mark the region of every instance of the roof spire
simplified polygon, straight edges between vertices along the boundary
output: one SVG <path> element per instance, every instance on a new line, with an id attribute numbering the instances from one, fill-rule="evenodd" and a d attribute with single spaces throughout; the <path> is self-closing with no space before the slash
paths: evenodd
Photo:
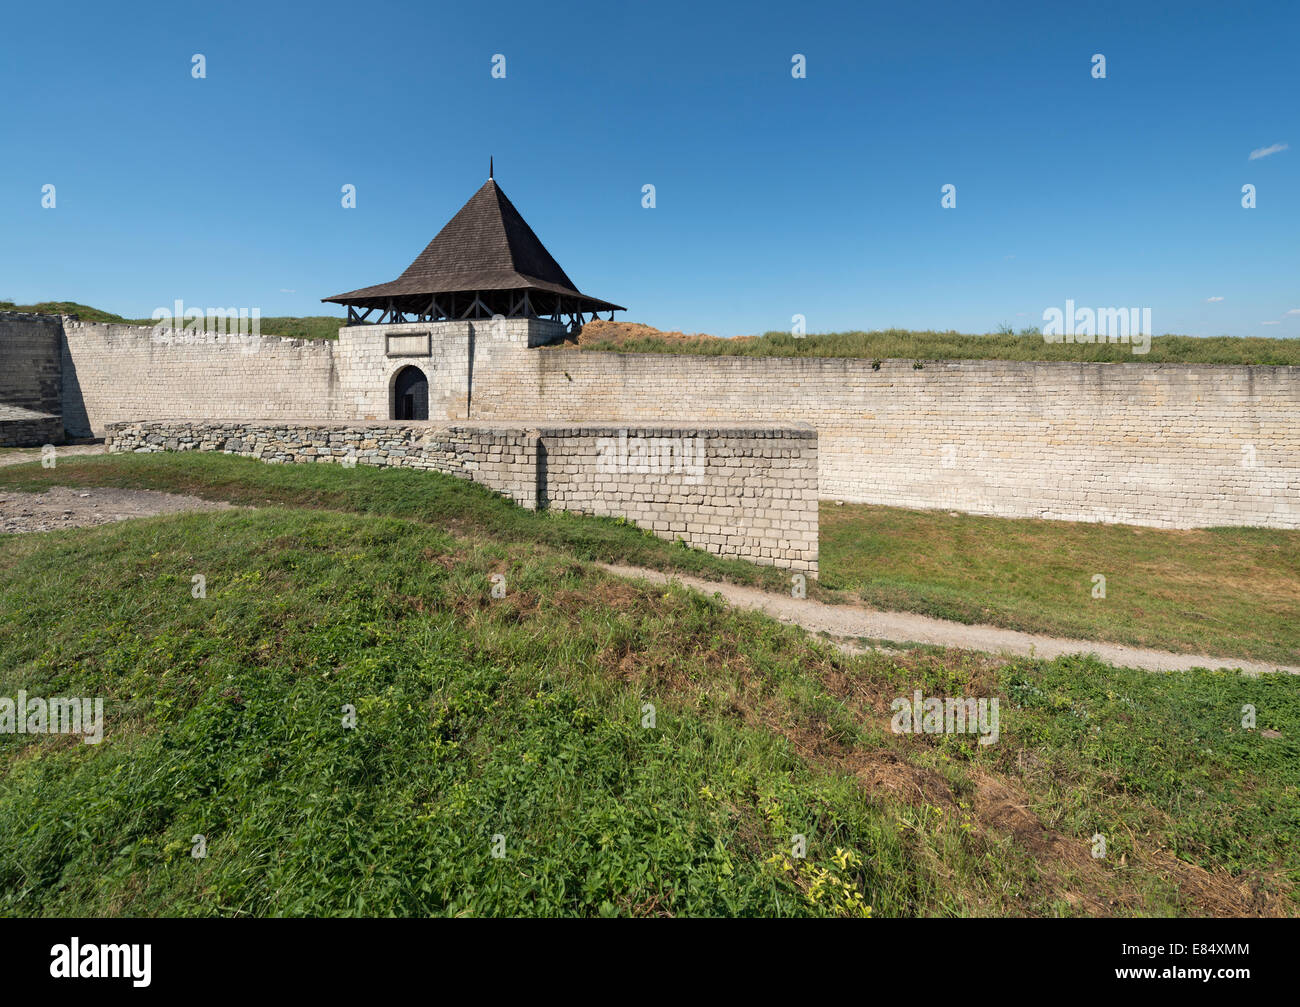
<path id="1" fill-rule="evenodd" d="M 490 156 L 489 180 L 493 180 L 493 159 L 491 155 Z"/>

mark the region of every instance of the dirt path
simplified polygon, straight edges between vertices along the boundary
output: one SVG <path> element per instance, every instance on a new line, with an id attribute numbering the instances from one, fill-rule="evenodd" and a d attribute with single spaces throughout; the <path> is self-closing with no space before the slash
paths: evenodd
<path id="1" fill-rule="evenodd" d="M 0 490 L 0 534 L 34 532 L 101 525 L 120 520 L 191 511 L 230 509 L 229 503 L 208 501 L 195 497 L 143 490 L 54 487 L 41 494 Z"/>
<path id="2" fill-rule="evenodd" d="M 939 645 L 993 653 L 1051 659 L 1063 655 L 1092 653 L 1110 664 L 1154 671 L 1180 671 L 1196 667 L 1238 669 L 1250 675 L 1277 672 L 1300 674 L 1300 667 L 1168 652 L 1097 641 L 1074 640 L 1038 635 L 985 625 L 968 625 L 911 613 L 882 611 L 855 604 L 833 605 L 809 599 L 797 599 L 752 588 L 636 567 L 600 564 L 603 569 L 618 576 L 638 578 L 658 584 L 674 581 L 708 594 L 718 593 L 734 607 L 760 611 L 780 621 L 797 625 L 814 634 L 828 633 L 838 645 L 852 651 L 862 650 L 852 642 L 860 638 Z"/>

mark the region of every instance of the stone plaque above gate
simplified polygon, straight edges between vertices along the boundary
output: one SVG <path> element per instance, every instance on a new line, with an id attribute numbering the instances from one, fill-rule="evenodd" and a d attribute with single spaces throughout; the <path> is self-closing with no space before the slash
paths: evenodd
<path id="1" fill-rule="evenodd" d="M 407 334 L 386 334 L 386 357 L 426 357 L 431 355 L 431 336 L 430 332 Z"/>

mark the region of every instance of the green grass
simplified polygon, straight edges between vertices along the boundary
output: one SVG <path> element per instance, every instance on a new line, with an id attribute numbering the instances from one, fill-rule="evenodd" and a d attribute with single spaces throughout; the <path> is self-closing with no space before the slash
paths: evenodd
<path id="1" fill-rule="evenodd" d="M 1075 638 L 1103 640 L 1167 650 L 1261 660 L 1300 666 L 1300 531 L 1236 528 L 1175 531 L 1112 525 L 1009 519 L 824 502 L 820 508 L 821 586 L 851 591 L 872 605 L 971 623 L 986 623 L 1021 630 Z M 1105 576 L 1106 599 L 1092 598 L 1095 574 Z"/>
<path id="2" fill-rule="evenodd" d="M 1300 665 L 1300 532 L 1262 529 L 1161 530 L 1111 525 L 992 518 L 823 502 L 820 517 L 820 581 L 809 585 L 812 598 L 835 601 L 843 591 L 878 607 L 1073 638 L 1104 640 L 1153 648 Z M 323 465 L 271 466 L 219 454 L 166 454 L 66 457 L 52 470 L 33 463 L 0 468 L 0 487 L 36 491 L 54 485 L 139 487 L 254 505 L 271 503 L 418 519 L 501 542 L 534 542 L 562 550 L 580 559 L 633 564 L 788 592 L 788 574 L 679 547 L 617 520 L 581 518 L 560 512 L 525 512 L 482 487 L 430 479 L 418 472 Z M 1092 599 L 1093 575 L 1106 576 L 1107 599 Z"/>
<path id="3" fill-rule="evenodd" d="M 213 453 L 159 453 L 67 457 L 59 460 L 55 469 L 43 469 L 37 462 L 0 467 L 0 488 L 39 492 L 51 486 L 104 486 L 157 490 L 250 505 L 278 504 L 417 519 L 457 533 L 478 535 L 499 542 L 531 542 L 560 549 L 580 559 L 622 563 L 676 571 L 778 590 L 790 590 L 788 573 L 719 557 L 663 540 L 622 519 L 582 517 L 558 511 L 527 512 L 480 485 L 448 478 L 429 479 L 427 472 L 361 467 L 349 470 L 337 465 L 268 465 L 248 459 Z"/>
<path id="4" fill-rule="evenodd" d="M 787 332 L 771 331 L 761 336 L 729 339 L 634 337 L 606 338 L 587 336 L 581 349 L 591 351 L 681 353 L 708 355 L 841 357 L 912 360 L 977 359 L 1276 365 L 1300 366 L 1300 338 L 1154 336 L 1148 354 L 1135 355 L 1128 344 L 1048 344 L 1036 330 L 1022 330 L 1018 335 L 1005 326 L 998 333 L 982 334 L 894 329 L 813 334 L 797 339 Z M 334 339 L 346 319 L 333 316 L 273 316 L 260 319 L 262 335 L 315 339 Z M 57 314 L 75 314 L 86 321 L 144 325 L 156 324 L 150 318 L 131 319 L 75 302 L 45 302 L 22 306 L 0 299 L 0 310 Z"/>
<path id="5" fill-rule="evenodd" d="M 598 351 L 695 354 L 720 356 L 836 357 L 914 360 L 975 359 L 1277 365 L 1300 366 L 1300 339 L 1279 339 L 1248 337 L 1197 337 L 1166 335 L 1153 337 L 1147 354 L 1134 354 L 1129 344 L 1109 343 L 1077 344 L 1047 343 L 1040 334 L 1001 333 L 984 335 L 890 329 L 819 334 L 796 338 L 787 332 L 770 332 L 755 338 L 717 339 L 669 339 L 654 337 L 605 339 L 594 337 L 583 340 L 582 351 Z"/>
<path id="6" fill-rule="evenodd" d="M 856 897 L 877 916 L 1295 913 L 1300 867 L 1300 678 L 1203 672 L 1159 676 L 1079 659 L 1005 662 L 946 650 L 850 657 L 758 614 L 734 612 L 696 593 L 625 583 L 594 570 L 585 558 L 714 564 L 610 521 L 521 512 L 476 486 L 433 474 L 273 466 L 222 456 L 173 455 L 63 461 L 53 475 L 69 486 L 104 480 L 244 497 L 260 507 L 0 539 L 0 696 L 104 696 L 106 740 L 94 747 L 63 736 L 0 735 L 0 913 L 11 915 L 657 915 L 853 915 Z M 912 692 L 1000 698 L 1000 743 L 889 732 L 889 700 Z M 1242 705 L 1251 704 L 1274 739 L 1241 727 Z M 808 859 L 788 857 L 791 834 L 808 836 Z M 1095 832 L 1108 836 L 1106 859 L 1087 855 Z M 490 574 L 506 576 L 506 598 L 490 597 Z M 33 473 L 25 466 L 2 474 L 8 489 Z M 207 837 L 208 857 L 189 856 L 194 834 Z M 344 704 L 357 708 L 356 730 L 340 726 Z M 656 728 L 642 728 L 643 703 L 656 706 Z M 207 598 L 191 597 L 193 575 L 206 577 Z M 505 836 L 505 858 L 490 856 L 493 835 Z"/>
<path id="7" fill-rule="evenodd" d="M 312 339 L 336 339 L 339 328 L 347 322 L 344 318 L 331 316 L 272 316 L 260 318 L 260 331 L 262 335 Z M 37 304 L 20 306 L 11 301 L 0 301 L 0 311 L 10 311 L 46 314 L 74 314 L 84 321 L 149 326 L 157 323 L 151 318 L 130 319 L 119 315 L 75 302 L 42 302 Z"/>
<path id="8" fill-rule="evenodd" d="M 7 311 L 44 314 L 75 314 L 81 319 L 88 322 L 127 323 L 128 320 L 118 315 L 75 302 L 52 301 L 28 305 L 18 305 L 10 300 L 0 300 L 0 311 Z"/>
<path id="9" fill-rule="evenodd" d="M 268 507 L 10 539 L 0 557 L 0 613 L 15 630 L 0 640 L 0 694 L 105 696 L 106 740 L 95 747 L 64 737 L 0 735 L 0 911 L 14 915 L 187 914 L 852 915 L 852 892 L 879 915 L 1249 912 L 1241 884 L 1273 911 L 1294 911 L 1295 853 L 1300 682 L 1209 673 L 1160 677 L 1079 661 L 998 665 L 971 656 L 847 658 L 765 618 L 731 612 L 695 593 L 627 586 L 550 547 L 461 539 L 429 525 L 383 517 Z M 937 694 L 999 695 L 1005 704 L 999 745 L 889 733 L 881 703 L 916 686 Z M 1018 832 L 1003 804 L 1026 805 L 1070 853 Z M 1286 740 L 1270 741 L 1237 728 L 1240 704 L 1251 701 Z M 1105 862 L 1082 854 L 1098 829 L 1111 838 Z M 792 833 L 808 836 L 807 860 L 787 856 Z M 507 597 L 490 599 L 490 573 L 506 575 Z M 206 576 L 207 599 L 191 597 L 193 574 Z M 193 835 L 206 836 L 208 857 L 190 857 Z M 640 726 L 645 702 L 657 706 L 656 728 Z M 341 728 L 344 704 L 357 708 L 356 730 Z M 505 859 L 490 856 L 494 835 L 505 837 Z"/>

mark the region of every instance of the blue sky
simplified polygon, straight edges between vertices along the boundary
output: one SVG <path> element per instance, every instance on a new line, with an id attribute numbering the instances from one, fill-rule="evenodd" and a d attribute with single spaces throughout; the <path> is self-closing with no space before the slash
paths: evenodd
<path id="1" fill-rule="evenodd" d="M 629 306 L 627 317 L 663 328 L 731 335 L 786 328 L 801 313 L 810 332 L 897 326 L 987 332 L 1002 324 L 1039 327 L 1049 306 L 1151 307 L 1156 333 L 1300 336 L 1300 3 L 1141 3 L 548 3 L 174 3 L 9 5 L 0 42 L 0 299 L 74 299 L 136 318 L 168 305 L 259 307 L 263 315 L 331 313 L 318 298 L 394 278 L 482 182 L 493 154 L 498 181 L 582 291 Z M 957 208 L 940 208 L 942 185 L 956 185 Z M 342 185 L 356 185 L 357 208 L 340 207 Z M 56 209 L 41 208 L 42 185 L 56 185 Z M 791 77 L 792 54 L 807 57 L 806 79 Z M 1092 78 L 1092 54 L 1105 54 L 1107 78 Z M 191 77 L 192 54 L 206 56 L 206 79 Z M 1241 207 L 1243 184 L 1256 186 L 1256 209 Z M 656 185 L 656 208 L 642 208 L 642 185 Z M 506 56 L 505 79 L 490 75 L 496 53 Z"/>

